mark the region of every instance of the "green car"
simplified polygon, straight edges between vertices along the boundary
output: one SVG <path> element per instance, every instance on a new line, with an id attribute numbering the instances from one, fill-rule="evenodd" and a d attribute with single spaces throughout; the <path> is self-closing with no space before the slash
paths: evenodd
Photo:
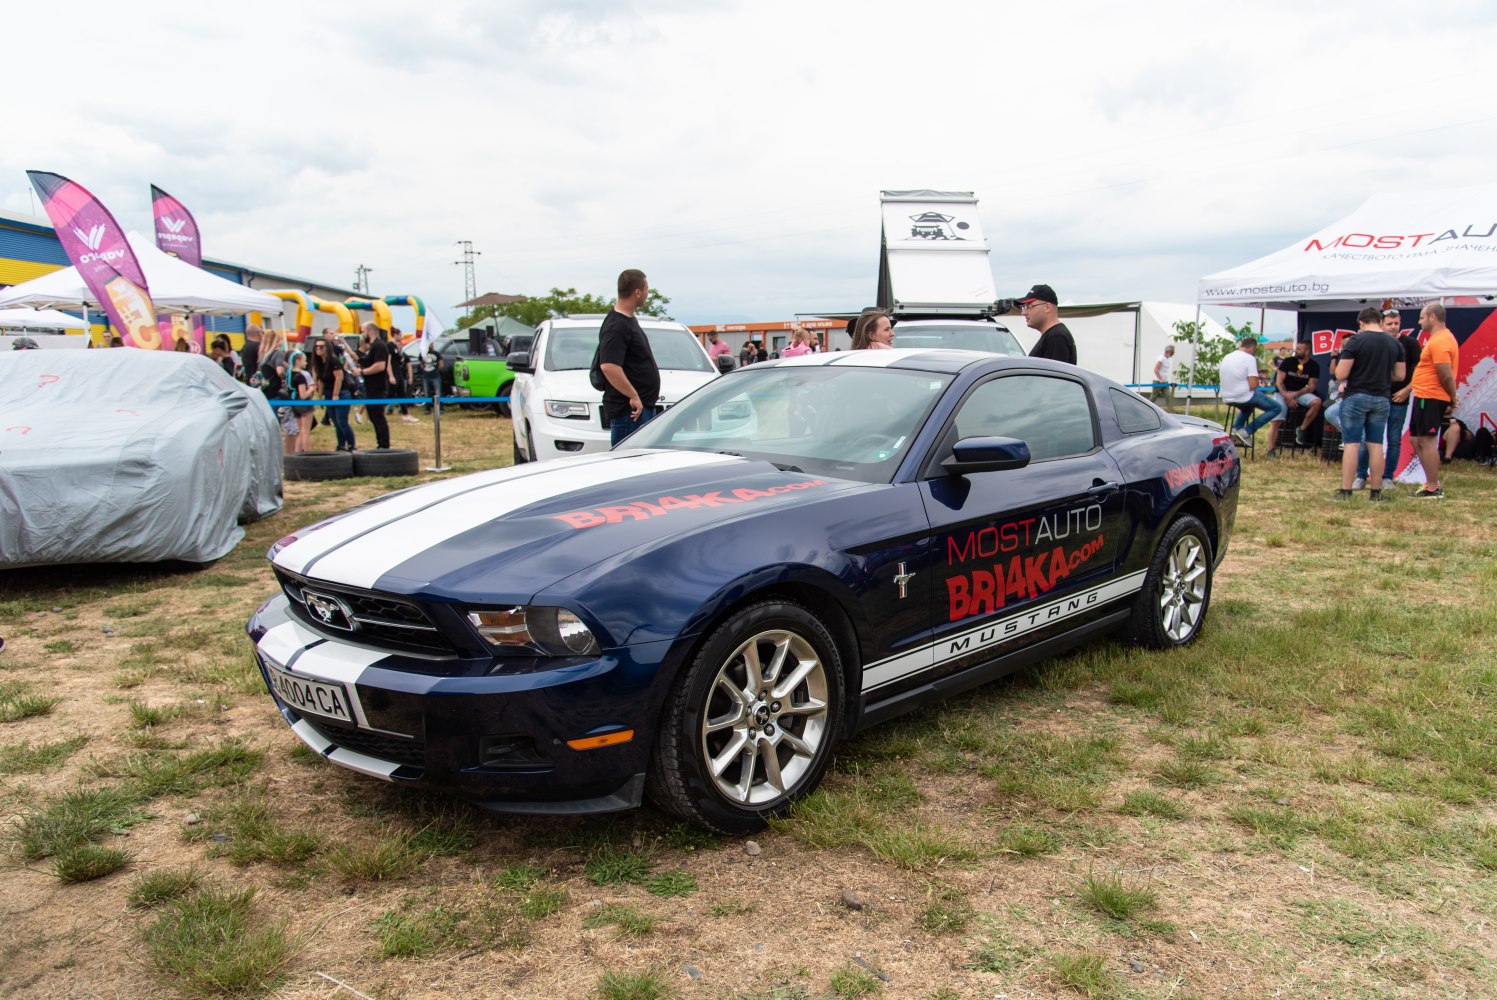
<path id="1" fill-rule="evenodd" d="M 528 351 L 533 335 L 527 327 L 525 334 L 516 334 L 504 342 L 491 342 L 498 350 L 501 343 L 508 347 L 502 354 L 460 357 L 454 367 L 454 383 L 456 396 L 488 397 L 509 395 L 514 377 L 506 361 L 508 354 L 515 351 Z M 511 416 L 509 402 L 498 402 L 492 404 L 496 412 L 505 417 Z"/>

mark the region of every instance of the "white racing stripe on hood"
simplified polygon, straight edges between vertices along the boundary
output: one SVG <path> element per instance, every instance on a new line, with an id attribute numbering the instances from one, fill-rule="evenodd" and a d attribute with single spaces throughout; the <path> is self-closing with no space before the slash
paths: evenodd
<path id="1" fill-rule="evenodd" d="M 312 561 L 361 534 L 430 506 L 467 492 L 549 471 L 537 465 L 525 465 L 472 474 L 418 487 L 390 499 L 353 512 L 326 526 L 301 537 L 280 551 L 273 560 L 274 564 L 294 573 L 303 574 Z M 567 465 L 584 465 L 607 460 L 610 456 L 604 453 L 563 460 Z"/>
<path id="2" fill-rule="evenodd" d="M 648 452 L 624 457 L 612 452 L 607 462 L 549 468 L 542 473 L 465 493 L 380 527 L 315 561 L 309 571 L 312 578 L 372 590 L 380 577 L 416 555 L 474 527 L 536 503 L 590 487 L 673 470 L 718 464 L 743 463 L 737 456 L 684 452 Z"/>

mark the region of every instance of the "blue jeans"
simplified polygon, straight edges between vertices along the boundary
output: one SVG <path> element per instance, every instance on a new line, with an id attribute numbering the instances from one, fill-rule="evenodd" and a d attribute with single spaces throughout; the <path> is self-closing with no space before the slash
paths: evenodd
<path id="1" fill-rule="evenodd" d="M 1235 407 L 1251 404 L 1251 408 L 1265 411 L 1250 422 L 1246 422 L 1245 415 L 1240 409 L 1234 423 L 1234 429 L 1242 429 L 1247 436 L 1251 437 L 1262 427 L 1271 421 L 1282 420 L 1287 413 L 1287 407 L 1277 395 L 1272 395 L 1262 390 L 1256 390 L 1250 401 L 1229 404 Z"/>
<path id="2" fill-rule="evenodd" d="M 627 416 L 613 418 L 610 423 L 611 445 L 616 446 L 636 430 L 660 413 L 657 407 L 644 407 L 637 420 Z"/>
<path id="3" fill-rule="evenodd" d="M 338 450 L 346 447 L 351 450 L 355 447 L 355 438 L 349 422 L 349 406 L 329 406 L 324 411 L 334 428 Z M 350 389 L 342 389 L 337 397 L 344 400 L 353 398 Z"/>
<path id="4" fill-rule="evenodd" d="M 1401 455 L 1402 444 L 1401 440 L 1408 407 L 1407 401 L 1401 404 L 1390 401 L 1385 429 L 1386 436 L 1384 478 L 1390 481 L 1396 472 Z M 1369 477 L 1370 467 L 1368 450 L 1365 440 L 1359 449 L 1357 476 L 1364 479 Z"/>
<path id="5" fill-rule="evenodd" d="M 1381 439 L 1388 420 L 1389 397 L 1356 392 L 1343 398 L 1340 414 L 1343 440 L 1346 445 L 1370 443 L 1381 446 Z"/>

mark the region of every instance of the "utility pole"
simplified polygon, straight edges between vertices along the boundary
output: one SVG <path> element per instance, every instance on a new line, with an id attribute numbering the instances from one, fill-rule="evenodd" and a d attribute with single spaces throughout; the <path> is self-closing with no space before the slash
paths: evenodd
<path id="1" fill-rule="evenodd" d="M 354 283 L 354 289 L 365 294 L 369 293 L 369 287 L 368 275 L 372 272 L 371 268 L 361 264 L 356 267 L 356 275 Z"/>
<path id="2" fill-rule="evenodd" d="M 480 251 L 474 251 L 472 241 L 468 240 L 456 241 L 456 245 L 462 248 L 463 259 L 452 263 L 464 267 L 465 275 L 465 301 L 470 301 L 477 297 L 475 269 L 475 258 L 481 255 Z"/>

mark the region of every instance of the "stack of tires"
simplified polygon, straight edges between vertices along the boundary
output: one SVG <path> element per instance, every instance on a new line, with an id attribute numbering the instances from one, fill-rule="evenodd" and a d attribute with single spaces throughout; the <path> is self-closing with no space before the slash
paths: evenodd
<path id="1" fill-rule="evenodd" d="M 302 481 L 318 481 L 350 478 L 356 476 L 373 476 L 388 477 L 416 475 L 419 471 L 419 454 L 413 449 L 392 448 L 355 451 L 351 453 L 339 451 L 311 451 L 283 455 L 283 472 L 285 480 Z"/>
<path id="2" fill-rule="evenodd" d="M 1328 462 L 1339 464 L 1341 460 L 1341 450 L 1342 438 L 1339 429 L 1327 421 L 1323 423 L 1321 446 L 1322 458 Z"/>

